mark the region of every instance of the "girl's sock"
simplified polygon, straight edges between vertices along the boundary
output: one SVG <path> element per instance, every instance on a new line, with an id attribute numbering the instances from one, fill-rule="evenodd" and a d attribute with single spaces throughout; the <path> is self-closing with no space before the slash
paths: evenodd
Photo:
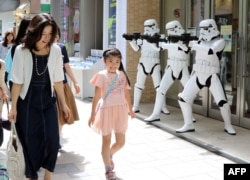
<path id="1" fill-rule="evenodd" d="M 112 168 L 113 171 L 114 168 L 114 163 L 112 157 L 112 155 L 110 155 L 110 164 Z"/>
<path id="2" fill-rule="evenodd" d="M 105 168 L 106 172 L 112 171 L 112 167 L 110 165 L 106 165 Z"/>

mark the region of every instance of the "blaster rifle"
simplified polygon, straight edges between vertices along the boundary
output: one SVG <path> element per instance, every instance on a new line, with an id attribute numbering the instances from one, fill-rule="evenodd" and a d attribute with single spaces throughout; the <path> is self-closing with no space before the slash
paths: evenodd
<path id="1" fill-rule="evenodd" d="M 132 41 L 133 39 L 136 40 L 141 39 L 141 34 L 140 33 L 126 34 L 125 33 L 121 36 L 127 40 Z"/>
<path id="2" fill-rule="evenodd" d="M 166 42 L 168 41 L 164 38 L 160 38 L 162 37 L 158 34 L 155 34 L 151 36 L 150 35 L 146 35 L 142 34 L 142 36 L 140 33 L 126 34 L 125 33 L 121 36 L 127 40 L 131 40 L 130 41 L 134 39 L 135 40 L 142 39 L 143 41 L 143 39 L 148 41 L 150 43 L 154 43 L 158 44 L 160 42 Z"/>
<path id="3" fill-rule="evenodd" d="M 150 43 L 156 43 L 158 45 L 159 42 L 166 42 L 168 41 L 164 38 L 161 38 L 161 35 L 157 34 L 155 34 L 151 36 L 147 35 L 143 35 L 143 39 L 145 39 Z"/>
<path id="4" fill-rule="evenodd" d="M 181 41 L 186 44 L 188 45 L 189 41 L 196 40 L 198 40 L 198 37 L 196 36 L 192 36 L 188 33 L 183 33 L 185 34 L 177 35 L 169 35 L 168 37 L 168 41 L 171 42 L 175 43 L 179 41 Z"/>

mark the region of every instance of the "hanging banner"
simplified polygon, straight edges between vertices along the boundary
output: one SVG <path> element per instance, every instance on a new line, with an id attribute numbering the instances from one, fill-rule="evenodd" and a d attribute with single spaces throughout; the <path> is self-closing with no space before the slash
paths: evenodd
<path id="1" fill-rule="evenodd" d="M 40 6 L 41 12 L 45 12 L 50 13 L 51 7 L 51 0 L 41 0 Z"/>
<path id="2" fill-rule="evenodd" d="M 109 10 L 108 27 L 108 46 L 111 47 L 115 47 L 116 45 L 116 0 L 109 0 Z"/>

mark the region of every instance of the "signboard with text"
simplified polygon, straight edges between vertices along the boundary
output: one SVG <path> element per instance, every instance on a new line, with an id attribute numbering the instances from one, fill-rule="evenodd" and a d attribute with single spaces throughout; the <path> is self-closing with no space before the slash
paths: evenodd
<path id="1" fill-rule="evenodd" d="M 108 26 L 108 47 L 115 47 L 116 45 L 116 0 L 109 0 L 109 9 Z"/>
<path id="2" fill-rule="evenodd" d="M 51 0 L 41 0 L 40 6 L 41 12 L 46 12 L 50 13 L 51 7 Z"/>

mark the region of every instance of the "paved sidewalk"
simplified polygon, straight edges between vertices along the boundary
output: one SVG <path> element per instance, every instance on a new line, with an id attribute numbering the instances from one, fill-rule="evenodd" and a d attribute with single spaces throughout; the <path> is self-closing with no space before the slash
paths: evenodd
<path id="1" fill-rule="evenodd" d="M 236 163 L 224 157 L 218 155 L 185 140 L 173 134 L 137 119 L 129 120 L 129 127 L 127 133 L 126 146 L 114 156 L 115 170 L 119 180 L 150 180 L 154 179 L 161 180 L 223 180 L 223 165 L 226 163 Z M 53 175 L 53 180 L 105 180 L 104 167 L 101 156 L 101 137 L 90 129 L 87 125 L 88 118 L 90 113 L 91 105 L 91 101 L 87 99 L 83 100 L 77 100 L 77 104 L 80 114 L 81 120 L 72 125 L 67 125 L 64 127 L 61 141 L 63 152 L 58 153 L 58 159 L 55 171 Z M 5 136 L 4 143 L 0 149 L 0 163 L 5 164 L 6 152 L 6 144 L 8 140 L 9 132 L 5 131 Z M 43 171 L 41 170 L 39 179 L 43 179 Z"/>
<path id="2" fill-rule="evenodd" d="M 199 146 L 207 149 L 213 152 L 228 158 L 238 163 L 250 163 L 250 141 L 249 143 L 250 135 L 250 130 L 236 126 L 234 126 L 237 134 L 235 135 L 229 135 L 224 132 L 224 122 L 203 116 L 198 114 L 194 114 L 194 118 L 196 119 L 196 123 L 194 123 L 195 128 L 195 132 L 181 133 L 174 132 L 184 124 L 182 113 L 180 109 L 171 106 L 167 106 L 170 112 L 170 115 L 165 115 L 161 113 L 161 121 L 153 122 L 152 125 L 160 128 L 167 132 L 193 143 Z M 142 120 L 149 116 L 152 112 L 153 108 L 153 104 L 152 103 L 148 104 L 141 104 L 141 112 L 136 116 Z"/>

